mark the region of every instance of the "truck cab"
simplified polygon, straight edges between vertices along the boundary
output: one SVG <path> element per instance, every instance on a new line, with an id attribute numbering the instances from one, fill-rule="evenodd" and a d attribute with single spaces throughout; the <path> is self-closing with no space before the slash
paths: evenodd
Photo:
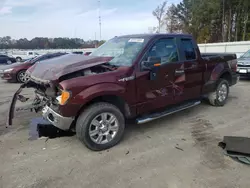
<path id="1" fill-rule="evenodd" d="M 113 38 L 95 50 L 88 56 L 82 56 L 71 54 L 52 59 L 40 64 L 36 64 L 26 72 L 30 78 L 29 82 L 22 85 L 13 98 L 7 123 L 12 123 L 14 105 L 22 89 L 26 87 L 36 88 L 37 99 L 35 109 L 42 109 L 43 117 L 49 121 L 52 125 L 66 131 L 76 131 L 77 136 L 89 149 L 97 151 L 109 148 L 115 145 L 121 140 L 124 133 L 126 119 L 133 119 L 138 125 L 200 104 L 202 99 L 206 97 L 213 106 L 225 106 L 229 92 L 229 87 L 236 84 L 238 80 L 236 54 L 201 54 L 197 45 L 191 35 L 177 34 L 154 34 L 144 35 L 128 35 Z"/>

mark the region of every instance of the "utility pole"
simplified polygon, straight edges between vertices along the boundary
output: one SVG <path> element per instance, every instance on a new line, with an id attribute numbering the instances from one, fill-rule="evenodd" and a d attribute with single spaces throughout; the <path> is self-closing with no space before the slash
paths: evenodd
<path id="1" fill-rule="evenodd" d="M 224 43 L 225 41 L 225 0 L 223 0 L 223 9 L 222 22 L 222 39 Z"/>
<path id="2" fill-rule="evenodd" d="M 100 32 L 99 30 L 100 34 L 100 42 L 101 40 L 101 36 L 102 38 L 101 31 L 102 31 L 101 28 L 101 15 L 100 4 L 100 0 L 98 0 L 99 14 L 99 26 Z"/>

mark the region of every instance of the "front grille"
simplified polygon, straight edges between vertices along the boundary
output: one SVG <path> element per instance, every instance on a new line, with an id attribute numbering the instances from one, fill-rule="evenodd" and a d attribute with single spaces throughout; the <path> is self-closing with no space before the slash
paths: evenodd
<path id="1" fill-rule="evenodd" d="M 245 65 L 239 64 L 236 66 L 241 67 L 250 67 L 250 65 Z"/>

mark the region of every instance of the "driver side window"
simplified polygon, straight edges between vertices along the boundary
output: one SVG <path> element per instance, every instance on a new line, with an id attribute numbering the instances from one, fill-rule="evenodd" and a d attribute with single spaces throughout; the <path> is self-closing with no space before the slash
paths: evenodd
<path id="1" fill-rule="evenodd" d="M 167 39 L 161 39 L 156 42 L 149 51 L 147 55 L 147 59 L 149 57 L 157 57 L 161 58 L 161 64 L 165 64 L 173 62 L 177 62 L 179 60 L 177 46 L 174 38 L 171 38 Z"/>

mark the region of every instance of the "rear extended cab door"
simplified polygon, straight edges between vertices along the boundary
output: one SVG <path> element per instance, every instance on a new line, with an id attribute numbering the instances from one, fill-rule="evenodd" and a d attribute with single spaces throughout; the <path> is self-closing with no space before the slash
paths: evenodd
<path id="1" fill-rule="evenodd" d="M 180 57 L 181 61 L 184 65 L 183 69 L 177 70 L 175 71 L 180 72 L 184 72 L 183 79 L 185 81 L 178 83 L 179 82 L 174 83 L 178 86 L 183 88 L 183 94 L 181 95 L 175 95 L 175 100 L 177 103 L 188 100 L 194 99 L 198 99 L 201 95 L 201 91 L 203 83 L 203 73 L 205 70 L 205 66 L 203 62 L 202 60 L 201 62 L 200 52 L 198 46 L 191 36 L 182 36 L 178 38 L 178 46 L 180 53 Z"/>

